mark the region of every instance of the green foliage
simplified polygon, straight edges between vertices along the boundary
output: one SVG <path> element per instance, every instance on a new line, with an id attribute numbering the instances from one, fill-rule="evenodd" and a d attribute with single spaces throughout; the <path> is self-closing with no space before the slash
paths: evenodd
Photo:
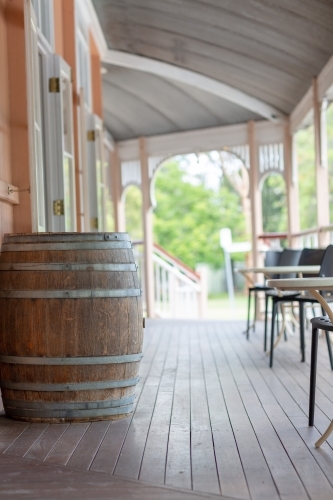
<path id="1" fill-rule="evenodd" d="M 223 253 L 219 244 L 219 230 L 224 227 L 232 228 L 234 241 L 245 240 L 245 220 L 241 209 L 239 195 L 235 192 L 226 179 L 221 184 L 218 190 L 214 190 L 206 187 L 203 176 L 195 176 L 191 181 L 177 160 L 171 160 L 158 173 L 155 186 L 155 192 L 157 204 L 154 214 L 154 238 L 156 242 L 190 266 L 194 268 L 198 263 L 207 263 L 220 268 L 223 261 Z"/>
<path id="2" fill-rule="evenodd" d="M 125 206 L 126 226 L 126 230 L 129 234 L 132 240 L 143 240 L 142 214 L 142 197 L 141 192 L 139 188 L 135 186 L 129 186 L 125 192 Z"/>
<path id="3" fill-rule="evenodd" d="M 312 125 L 307 128 L 298 131 L 295 136 L 296 140 L 298 168 L 299 196 L 300 223 L 301 229 L 305 229 L 313 227 L 317 225 L 317 210 L 316 187 L 315 157 L 314 136 L 314 127 Z"/>
<path id="4" fill-rule="evenodd" d="M 282 232 L 287 231 L 288 224 L 287 221 L 287 211 L 286 188 L 284 178 L 280 175 L 272 174 L 265 179 L 262 190 L 262 205 L 263 227 L 263 232 Z"/>

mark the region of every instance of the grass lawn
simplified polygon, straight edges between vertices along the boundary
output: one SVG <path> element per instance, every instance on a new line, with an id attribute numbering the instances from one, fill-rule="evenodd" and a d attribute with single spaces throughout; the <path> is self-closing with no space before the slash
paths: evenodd
<path id="1" fill-rule="evenodd" d="M 222 294 L 214 295 L 209 296 L 208 301 L 206 317 L 205 319 L 228 320 L 245 320 L 247 316 L 247 297 L 243 294 L 236 294 L 234 303 L 233 307 L 230 302 L 227 293 Z"/>

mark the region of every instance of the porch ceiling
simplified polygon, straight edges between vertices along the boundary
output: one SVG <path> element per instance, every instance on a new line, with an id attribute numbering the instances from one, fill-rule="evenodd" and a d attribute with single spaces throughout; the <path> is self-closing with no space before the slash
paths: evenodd
<path id="1" fill-rule="evenodd" d="M 109 48 L 127 53 L 143 56 L 191 70 L 224 83 L 259 99 L 288 115 L 310 86 L 312 76 L 318 74 L 332 54 L 333 40 L 333 2 L 328 0 L 119 0 L 92 0 Z M 112 67 L 104 79 L 104 93 L 106 121 L 111 131 L 117 139 L 196 128 L 235 123 L 257 117 L 254 113 L 210 94 L 173 81 L 135 71 Z"/>

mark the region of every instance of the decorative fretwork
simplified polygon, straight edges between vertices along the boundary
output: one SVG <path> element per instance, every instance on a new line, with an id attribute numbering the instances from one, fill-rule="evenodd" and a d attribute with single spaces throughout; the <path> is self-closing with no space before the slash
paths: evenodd
<path id="1" fill-rule="evenodd" d="M 263 175 L 269 172 L 275 172 L 284 175 L 284 157 L 283 144 L 281 143 L 272 144 L 264 145 L 259 146 L 259 171 L 261 175 Z"/>
<path id="2" fill-rule="evenodd" d="M 141 167 L 140 160 L 133 160 L 129 161 L 121 161 L 121 181 L 123 190 L 130 185 L 136 185 L 140 187 L 142 179 L 141 178 Z"/>

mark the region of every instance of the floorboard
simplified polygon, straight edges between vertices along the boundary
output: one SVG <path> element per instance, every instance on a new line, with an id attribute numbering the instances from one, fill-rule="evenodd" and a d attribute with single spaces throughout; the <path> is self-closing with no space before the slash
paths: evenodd
<path id="1" fill-rule="evenodd" d="M 67 498 L 72 500 L 93 498 L 125 498 L 138 500 L 208 498 L 251 500 L 327 500 L 333 498 L 333 435 L 319 450 L 314 447 L 315 442 L 333 417 L 333 373 L 330 369 L 325 338 L 320 338 L 319 345 L 315 425 L 312 429 L 307 426 L 309 387 L 310 331 L 306 332 L 306 363 L 300 363 L 298 332 L 288 338 L 288 342 L 281 341 L 275 351 L 273 370 L 268 367 L 269 358 L 263 351 L 263 326 L 260 322 L 248 342 L 242 333 L 245 325 L 241 322 L 148 320 L 134 411 L 132 415 L 122 420 L 74 424 L 29 424 L 0 417 L 0 498 Z"/>

